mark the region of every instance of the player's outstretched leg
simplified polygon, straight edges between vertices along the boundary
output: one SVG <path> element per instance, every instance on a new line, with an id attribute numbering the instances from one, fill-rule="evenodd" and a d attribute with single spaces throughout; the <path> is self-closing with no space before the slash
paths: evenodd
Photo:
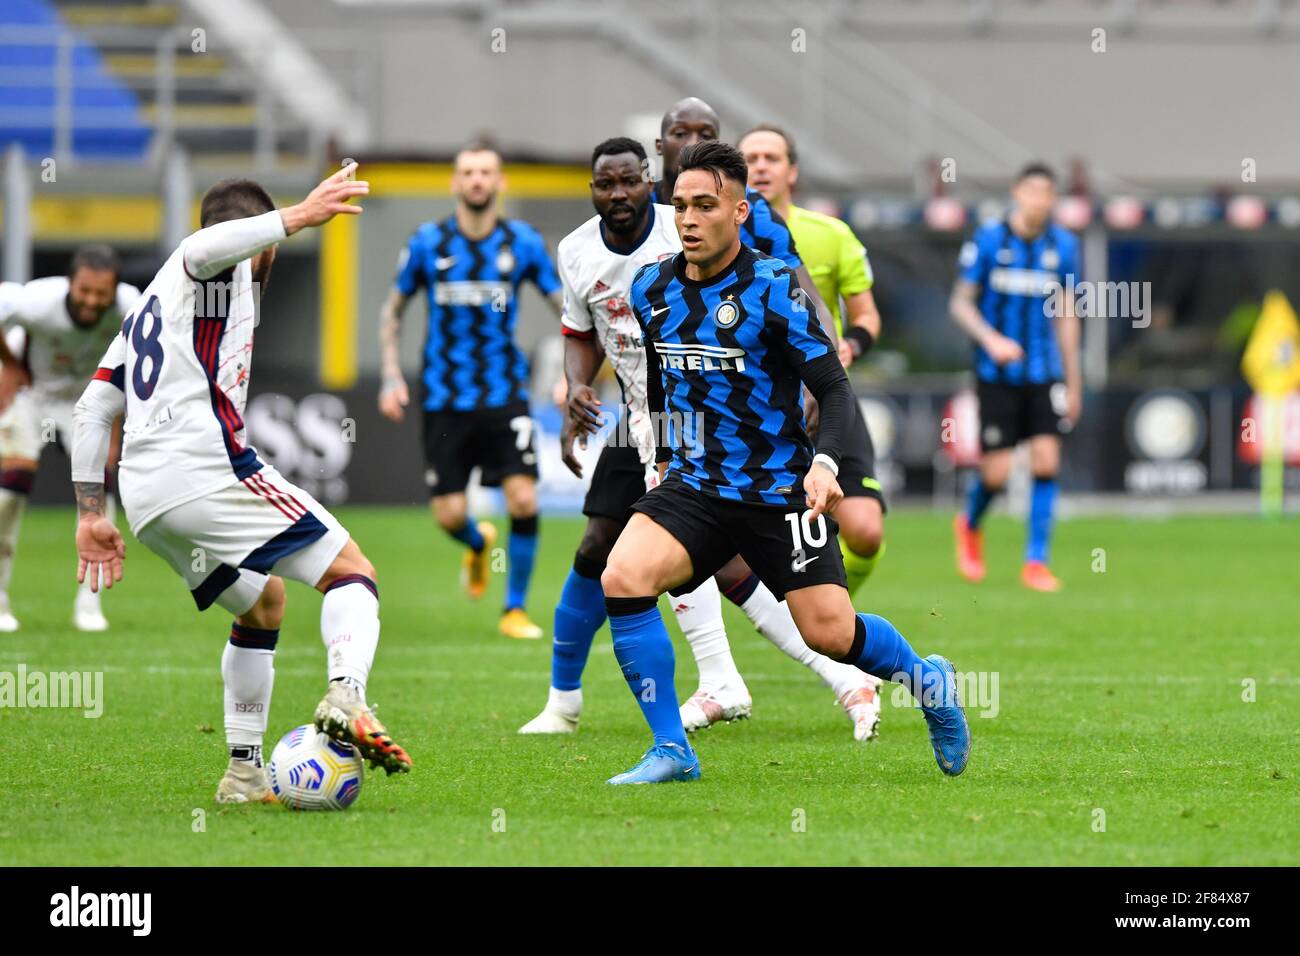
<path id="1" fill-rule="evenodd" d="M 438 524 L 448 535 L 465 546 L 467 550 L 463 558 L 460 580 L 469 597 L 474 600 L 480 599 L 486 591 L 489 579 L 490 560 L 497 533 L 495 527 L 488 521 L 473 522 L 468 515 L 466 496 L 463 491 L 434 496 L 431 500 L 431 507 Z"/>
<path id="2" fill-rule="evenodd" d="M 328 654 L 329 690 L 315 711 L 315 725 L 322 732 L 337 740 L 354 745 L 372 766 L 382 766 L 389 773 L 410 771 L 412 761 L 405 750 L 394 741 L 366 703 L 366 684 L 377 646 L 380 629 L 377 589 L 374 568 L 350 538 L 316 586 L 324 595 L 321 610 L 321 632 Z"/>
<path id="3" fill-rule="evenodd" d="M 1056 475 L 1059 463 L 1059 439 L 1053 435 L 1039 435 L 1030 440 L 1030 452 L 1033 480 L 1026 541 L 1025 561 L 1022 571 L 1022 583 L 1031 590 L 1053 592 L 1061 588 L 1060 582 L 1049 569 L 1048 560 L 1058 486 Z"/>
<path id="4" fill-rule="evenodd" d="M 8 591 L 20 527 L 34 479 L 36 463 L 24 461 L 20 464 L 6 460 L 0 466 L 0 632 L 18 631 L 19 623 L 11 610 Z"/>
<path id="5" fill-rule="evenodd" d="M 878 691 L 880 681 L 854 667 L 831 659 L 811 649 L 800 634 L 785 602 L 779 602 L 742 559 L 736 558 L 716 576 L 728 599 L 739 606 L 754 625 L 757 631 L 788 656 L 812 670 L 832 691 L 852 724 L 855 739 L 865 743 L 876 737 L 881 714 Z"/>
<path id="6" fill-rule="evenodd" d="M 749 718 L 752 712 L 752 698 L 735 664 L 728 641 L 722 615 L 721 598 L 716 580 L 710 578 L 694 591 L 683 595 L 669 595 L 678 623 L 692 650 L 699 674 L 699 687 L 680 708 L 683 725 L 688 732 L 706 728 L 717 722 Z"/>
<path id="7" fill-rule="evenodd" d="M 537 549 L 539 525 L 535 482 L 531 475 L 513 475 L 504 479 L 502 486 L 511 523 L 507 555 L 506 599 L 499 628 L 504 636 L 519 639 L 540 639 L 544 631 L 528 617 L 525 608 Z"/>
<path id="8" fill-rule="evenodd" d="M 691 561 L 682 545 L 668 532 L 645 515 L 634 514 L 614 548 L 602 578 L 616 658 L 653 734 L 653 743 L 635 767 L 608 780 L 612 784 L 634 784 L 692 780 L 700 776 L 699 762 L 689 743 L 680 716 L 674 682 L 675 661 L 671 641 L 657 606 L 657 595 L 690 576 Z"/>
<path id="9" fill-rule="evenodd" d="M 789 591 L 786 596 L 793 617 L 808 645 L 879 678 L 901 682 L 918 701 L 927 724 L 935 759 L 944 774 L 956 776 L 966 768 L 971 745 L 969 727 L 959 699 L 955 670 L 950 662 L 936 654 L 922 659 L 891 623 L 879 615 L 855 613 L 844 587 L 834 584 L 821 584 Z"/>
<path id="10" fill-rule="evenodd" d="M 544 734 L 571 733 L 577 730 L 582 708 L 581 679 L 595 635 L 605 621 L 605 598 L 600 582 L 600 575 L 604 568 L 603 560 L 598 563 L 580 549 L 575 555 L 573 566 L 565 582 L 555 611 L 551 684 L 546 705 L 541 713 L 520 728 L 520 734 Z"/>
<path id="11" fill-rule="evenodd" d="M 282 579 L 271 575 L 253 607 L 235 619 L 222 657 L 221 668 L 224 686 L 224 726 L 230 758 L 228 767 L 216 790 L 215 801 L 219 804 L 236 804 L 275 801 L 269 779 L 264 767 L 262 750 L 274 680 L 274 656 L 284 609 L 285 591 Z"/>

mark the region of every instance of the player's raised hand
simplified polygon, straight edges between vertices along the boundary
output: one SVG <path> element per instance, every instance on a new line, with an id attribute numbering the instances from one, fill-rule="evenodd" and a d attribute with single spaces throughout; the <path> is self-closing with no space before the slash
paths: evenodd
<path id="1" fill-rule="evenodd" d="M 353 179 L 358 165 L 352 162 L 324 180 L 300 203 L 281 210 L 285 225 L 286 234 L 292 234 L 303 228 L 322 225 L 338 214 L 355 215 L 362 213 L 362 207 L 349 204 L 350 200 L 369 194 L 369 182 Z"/>
<path id="2" fill-rule="evenodd" d="M 806 503 L 811 513 L 808 520 L 813 522 L 822 514 L 833 510 L 843 498 L 843 493 L 834 474 L 821 463 L 814 463 L 805 476 L 803 484 L 806 496 Z"/>
<path id="3" fill-rule="evenodd" d="M 78 583 L 84 583 L 89 575 L 91 591 L 97 593 L 101 582 L 108 588 L 122 579 L 125 548 L 123 539 L 115 524 L 102 515 L 84 514 L 78 522 L 76 534 L 76 543 L 79 559 L 77 578 Z"/>
<path id="4" fill-rule="evenodd" d="M 379 409 L 385 417 L 395 422 L 401 422 L 404 417 L 404 409 L 409 403 L 409 390 L 404 380 L 399 377 L 392 380 L 386 380 L 379 397 Z"/>

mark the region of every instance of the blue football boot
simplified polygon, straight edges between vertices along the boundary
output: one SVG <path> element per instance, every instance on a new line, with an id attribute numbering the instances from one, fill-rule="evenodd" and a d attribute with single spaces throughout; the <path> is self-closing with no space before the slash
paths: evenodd
<path id="1" fill-rule="evenodd" d="M 694 780 L 700 778 L 700 765 L 694 750 L 672 743 L 652 745 L 636 766 L 609 779 L 607 783 L 615 785 L 632 784 L 644 784 Z"/>
<path id="2" fill-rule="evenodd" d="M 946 685 L 942 688 L 926 688 L 920 696 L 923 714 L 927 723 L 934 756 L 942 772 L 950 776 L 958 776 L 966 768 L 971 746 L 970 730 L 959 697 L 955 669 L 951 662 L 939 655 L 930 655 L 925 659 L 940 669 L 944 675 Z"/>

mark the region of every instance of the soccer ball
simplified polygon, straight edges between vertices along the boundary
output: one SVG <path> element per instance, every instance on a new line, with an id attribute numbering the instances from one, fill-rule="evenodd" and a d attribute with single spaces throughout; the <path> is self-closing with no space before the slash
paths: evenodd
<path id="1" fill-rule="evenodd" d="M 361 790 L 364 768 L 363 760 L 355 747 L 336 741 L 321 733 L 312 725 L 303 725 L 292 730 L 283 736 L 274 748 L 268 769 L 273 791 L 279 802 L 294 810 L 344 810 L 356 800 Z"/>

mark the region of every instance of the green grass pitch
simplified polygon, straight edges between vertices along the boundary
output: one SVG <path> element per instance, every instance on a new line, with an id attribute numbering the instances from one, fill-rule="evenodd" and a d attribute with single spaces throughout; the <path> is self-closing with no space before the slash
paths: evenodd
<path id="1" fill-rule="evenodd" d="M 80 635 L 67 623 L 74 589 L 71 510 L 34 510 L 26 518 L 11 593 L 22 630 L 0 636 L 0 671 L 103 671 L 104 713 L 98 720 L 57 709 L 0 709 L 0 864 L 596 864 L 871 864 L 1296 865 L 1295 822 L 1300 816 L 1300 643 L 1297 639 L 1296 524 L 1245 518 L 1181 518 L 1164 521 L 1078 519 L 1060 524 L 1054 554 L 1067 589 L 1058 595 L 1031 595 L 1016 583 L 1023 527 L 1007 518 L 990 519 L 990 580 L 975 588 L 955 579 L 947 514 L 903 511 L 888 518 L 889 553 L 856 602 L 893 619 L 922 654 L 942 651 L 962 670 L 997 674 L 997 716 L 971 714 L 974 748 L 967 773 L 947 780 L 935 766 L 918 712 L 888 703 L 878 743 L 855 744 L 847 721 L 819 681 L 757 636 L 734 607 L 726 611 L 736 657 L 754 695 L 754 718 L 697 736 L 704 777 L 697 783 L 614 789 L 603 782 L 638 759 L 648 736 L 601 630 L 587 672 L 582 730 L 573 738 L 520 738 L 515 732 L 546 700 L 551 613 L 580 532 L 577 519 L 546 519 L 530 609 L 549 639 L 515 643 L 495 633 L 501 581 L 481 604 L 468 604 L 456 586 L 458 550 L 434 531 L 426 511 L 411 509 L 344 509 L 339 513 L 378 568 L 384 630 L 370 688 L 384 721 L 415 758 L 415 772 L 398 779 L 369 773 L 358 804 L 343 814 L 295 814 L 274 806 L 218 809 L 210 800 L 225 763 L 219 661 L 229 622 L 221 610 L 198 615 L 179 581 L 139 543 L 128 538 L 127 578 L 105 601 L 112 628 L 106 635 Z M 267 742 L 308 719 L 324 687 L 318 594 L 291 584 Z M 687 646 L 676 639 L 680 697 L 694 689 L 696 672 Z"/>

